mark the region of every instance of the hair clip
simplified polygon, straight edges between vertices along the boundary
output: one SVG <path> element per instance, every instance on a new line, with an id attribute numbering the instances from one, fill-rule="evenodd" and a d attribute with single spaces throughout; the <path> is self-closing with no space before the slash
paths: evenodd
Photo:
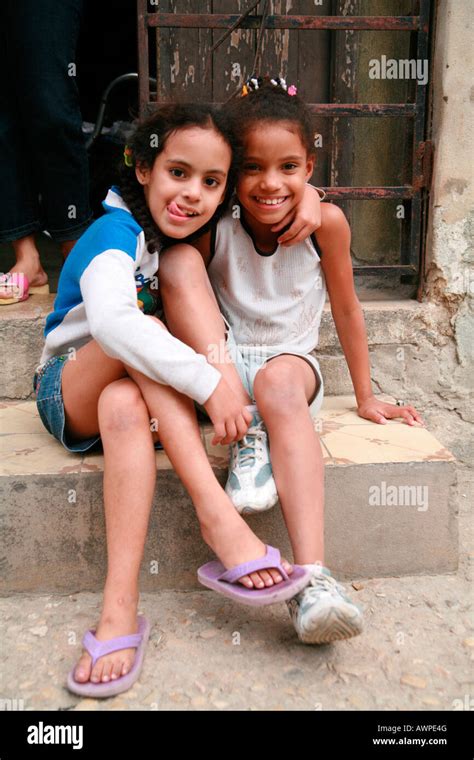
<path id="1" fill-rule="evenodd" d="M 251 76 L 246 81 L 242 88 L 241 94 L 242 98 L 249 94 L 250 91 L 257 91 L 262 85 L 264 81 L 262 77 Z M 290 96 L 295 96 L 297 93 L 297 87 L 294 85 L 287 86 L 286 80 L 281 77 L 270 78 L 266 77 L 265 81 L 269 82 L 274 86 L 282 89 Z"/>
<path id="2" fill-rule="evenodd" d="M 270 82 L 273 86 L 278 87 L 286 91 L 287 89 L 286 83 L 285 79 L 276 77 L 278 78 L 274 78 L 270 79 Z"/>
<path id="3" fill-rule="evenodd" d="M 294 85 L 287 86 L 286 80 L 283 78 L 273 78 L 269 80 L 271 84 L 284 90 L 290 96 L 295 96 L 297 93 L 297 87 Z"/>
<path id="4" fill-rule="evenodd" d="M 257 77 L 253 76 L 248 78 L 242 88 L 241 96 L 244 97 L 249 94 L 250 91 L 257 91 L 261 85 L 262 85 L 263 81 L 262 77 Z"/>
<path id="5" fill-rule="evenodd" d="M 131 149 L 128 145 L 125 145 L 124 154 L 123 152 L 125 165 L 128 167 L 132 167 L 133 166 L 133 162 L 132 157 L 133 153 Z"/>

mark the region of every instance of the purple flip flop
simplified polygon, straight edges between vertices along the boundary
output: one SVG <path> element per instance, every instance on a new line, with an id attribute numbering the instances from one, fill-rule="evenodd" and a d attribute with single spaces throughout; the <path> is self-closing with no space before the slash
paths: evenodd
<path id="1" fill-rule="evenodd" d="M 266 554 L 262 557 L 239 565 L 227 570 L 220 561 L 212 561 L 200 567 L 197 574 L 199 582 L 209 588 L 233 599 L 243 604 L 251 606 L 264 606 L 288 600 L 301 591 L 309 582 L 312 572 L 311 568 L 297 565 L 293 565 L 293 573 L 289 576 L 281 564 L 281 556 L 279 550 L 266 544 Z M 271 568 L 278 569 L 284 580 L 270 587 L 248 589 L 238 582 L 241 577 L 256 571 Z"/>
<path id="2" fill-rule="evenodd" d="M 83 683 L 76 681 L 74 677 L 76 666 L 70 671 L 67 681 L 67 688 L 72 692 L 79 695 L 94 698 L 109 697 L 128 690 L 139 677 L 143 662 L 147 642 L 149 637 L 150 629 L 149 621 L 143 616 L 138 616 L 138 633 L 129 635 L 117 637 L 104 641 L 99 641 L 95 636 L 95 630 L 90 630 L 85 633 L 82 642 L 84 647 L 92 657 L 92 668 L 100 657 L 118 650 L 136 647 L 137 649 L 134 662 L 130 671 L 114 680 L 107 682 L 94 683 L 90 681 Z"/>

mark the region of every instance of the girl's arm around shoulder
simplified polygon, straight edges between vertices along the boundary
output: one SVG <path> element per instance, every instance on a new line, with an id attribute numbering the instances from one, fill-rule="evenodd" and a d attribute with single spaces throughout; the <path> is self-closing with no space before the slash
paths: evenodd
<path id="1" fill-rule="evenodd" d="M 303 241 L 321 227 L 321 203 L 319 190 L 307 182 L 304 189 L 303 197 L 300 203 L 294 208 L 277 224 L 271 227 L 272 232 L 278 232 L 287 227 L 289 228 L 278 237 L 277 241 L 280 245 L 288 247 Z"/>
<path id="2" fill-rule="evenodd" d="M 344 214 L 340 208 L 332 204 L 321 203 L 322 222 L 317 234 L 317 239 L 322 251 L 321 266 L 324 273 L 331 306 L 331 310 L 340 342 L 349 368 L 357 402 L 357 409 L 359 416 L 383 424 L 389 419 L 401 417 L 410 425 L 423 422 L 417 411 L 411 406 L 400 407 L 375 399 L 371 385 L 368 343 L 363 312 L 355 290 L 350 249 L 351 239 L 350 227 Z"/>

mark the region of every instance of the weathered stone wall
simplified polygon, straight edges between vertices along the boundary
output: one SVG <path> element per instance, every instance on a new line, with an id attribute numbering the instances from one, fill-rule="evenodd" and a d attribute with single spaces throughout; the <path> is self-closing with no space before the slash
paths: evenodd
<path id="1" fill-rule="evenodd" d="M 420 333 L 420 352 L 427 352 L 425 366 L 432 366 L 439 379 L 437 384 L 432 390 L 438 403 L 457 410 L 462 419 L 473 422 L 472 382 L 474 366 L 474 303 L 474 258 L 473 254 L 474 194 L 472 179 L 473 143 L 472 4 L 469 0 L 445 0 L 439 4 L 437 23 L 433 75 L 433 113 L 432 136 L 434 143 L 434 170 L 428 222 L 425 300 L 436 307 L 438 325 L 429 341 Z"/>

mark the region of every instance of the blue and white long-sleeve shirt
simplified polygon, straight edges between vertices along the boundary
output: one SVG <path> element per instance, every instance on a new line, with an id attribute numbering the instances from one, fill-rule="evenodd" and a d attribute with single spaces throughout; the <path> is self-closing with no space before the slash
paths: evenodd
<path id="1" fill-rule="evenodd" d="M 212 394 L 221 378 L 221 374 L 207 362 L 205 357 L 174 337 L 141 311 L 137 302 L 137 293 L 157 272 L 159 264 L 159 253 L 148 253 L 143 230 L 130 212 L 116 187 L 111 187 L 103 204 L 106 213 L 92 224 L 78 241 L 67 258 L 61 272 L 53 311 L 47 318 L 44 333 L 46 339 L 39 366 L 55 355 L 65 354 L 73 348 L 77 350 L 92 339 L 96 340 L 107 355 L 121 361 L 161 384 L 169 385 L 201 404 L 205 403 Z"/>

